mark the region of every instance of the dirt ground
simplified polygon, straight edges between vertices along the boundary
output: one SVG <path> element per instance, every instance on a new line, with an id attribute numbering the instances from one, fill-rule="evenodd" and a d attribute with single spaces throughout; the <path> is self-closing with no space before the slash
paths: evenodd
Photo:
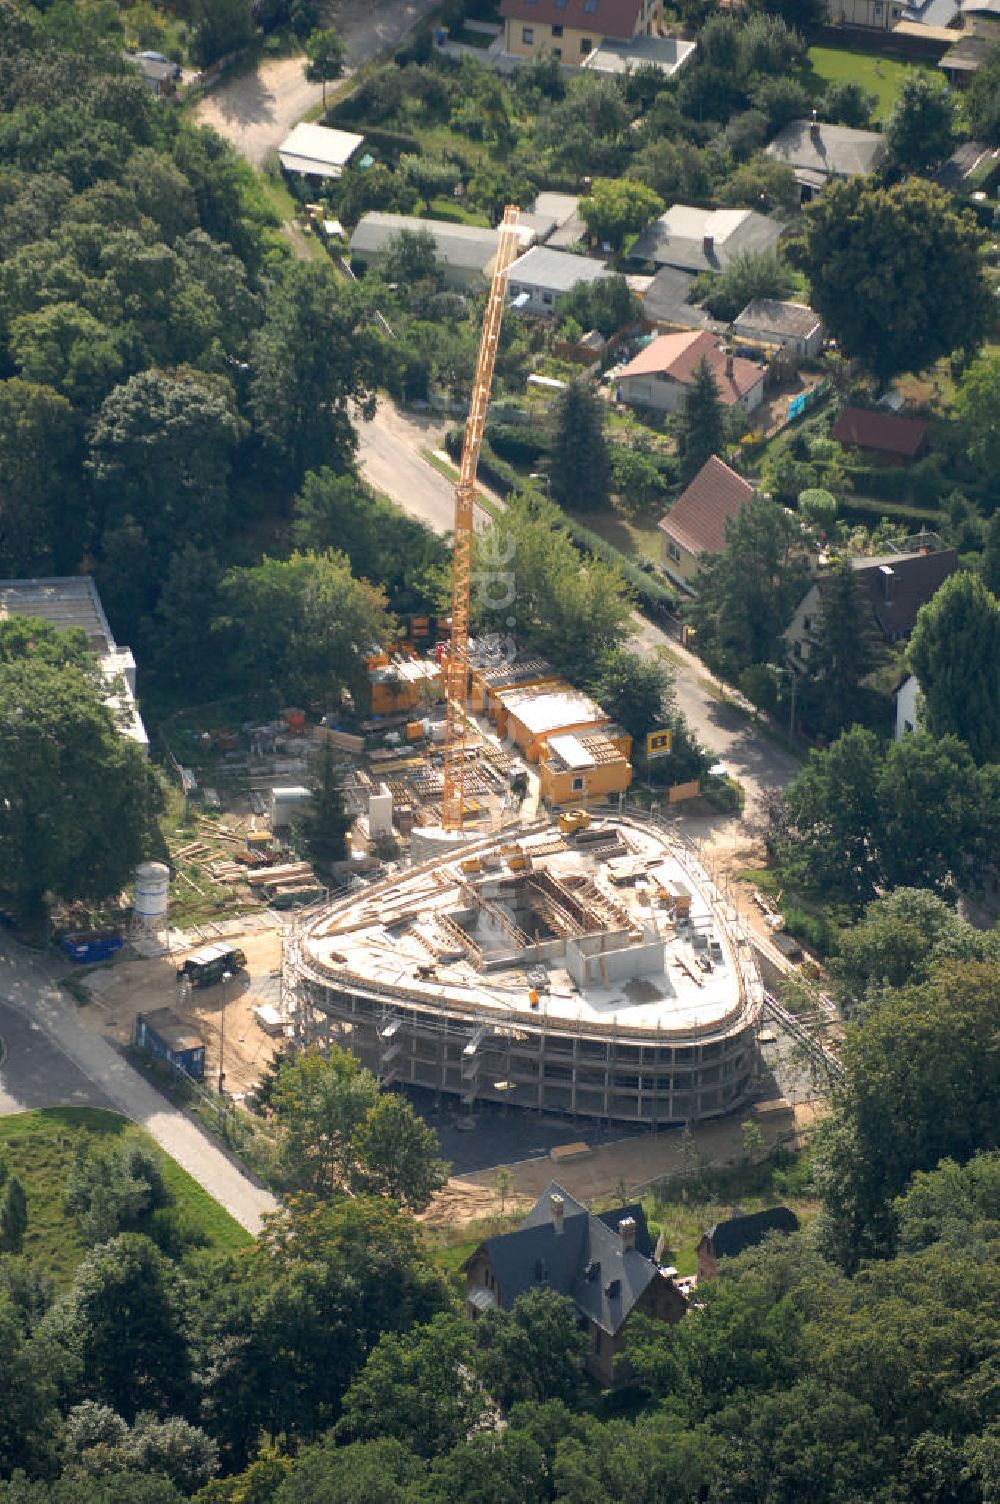
<path id="1" fill-rule="evenodd" d="M 512 1178 L 506 1209 L 512 1211 L 532 1206 L 552 1178 L 586 1205 L 620 1196 L 623 1185 L 630 1195 L 661 1178 L 683 1172 L 680 1132 L 669 1132 L 659 1136 L 646 1135 L 589 1150 L 579 1157 L 557 1161 L 548 1156 L 507 1166 Z M 793 1146 L 807 1127 L 826 1111 L 826 1103 L 813 1101 L 782 1112 L 759 1114 L 748 1108 L 748 1113 L 695 1127 L 694 1134 L 699 1153 L 711 1167 L 738 1162 L 743 1156 L 741 1122 L 751 1115 L 761 1127 L 765 1152 L 781 1140 Z M 500 1213 L 500 1202 L 496 1187 L 496 1168 L 453 1179 L 434 1199 L 422 1219 L 434 1227 L 459 1227 Z"/>
<path id="2" fill-rule="evenodd" d="M 277 1007 L 280 993 L 281 932 L 272 928 L 225 937 L 244 950 L 248 960 L 248 974 L 208 988 L 194 990 L 182 1007 L 178 1005 L 176 967 L 183 957 L 203 945 L 151 959 L 128 959 L 92 973 L 87 979 L 91 1001 L 79 1014 L 88 1027 L 122 1044 L 132 1039 L 136 1014 L 170 1006 L 200 1034 L 206 1046 L 206 1078 L 214 1086 L 218 1079 L 224 1017 L 224 1062 L 226 1091 L 238 1096 L 257 1082 L 279 1042 L 265 1034 L 253 1017 L 253 1007 L 264 1002 Z"/>

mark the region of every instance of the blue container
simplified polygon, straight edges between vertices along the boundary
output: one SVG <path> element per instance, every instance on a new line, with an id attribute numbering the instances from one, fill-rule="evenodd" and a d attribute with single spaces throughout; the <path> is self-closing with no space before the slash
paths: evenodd
<path id="1" fill-rule="evenodd" d="M 123 939 L 119 933 L 112 931 L 96 931 L 66 935 L 61 942 L 62 950 L 70 959 L 79 964 L 95 964 L 107 960 L 123 947 Z"/>

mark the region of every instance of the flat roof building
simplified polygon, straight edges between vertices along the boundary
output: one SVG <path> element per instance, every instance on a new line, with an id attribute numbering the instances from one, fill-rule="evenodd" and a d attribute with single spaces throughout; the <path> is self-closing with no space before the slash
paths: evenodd
<path id="1" fill-rule="evenodd" d="M 436 257 L 448 285 L 459 288 L 478 286 L 490 279 L 499 247 L 499 229 L 473 226 L 380 211 L 373 211 L 362 216 L 350 239 L 350 255 L 377 270 L 383 265 L 392 242 L 404 231 L 414 234 L 429 234 L 434 241 Z M 531 244 L 535 233 L 529 228 L 518 227 L 518 235 L 526 247 Z"/>
<path id="2" fill-rule="evenodd" d="M 130 649 L 119 647 L 115 642 L 94 582 L 90 575 L 22 580 L 0 580 L 0 619 L 18 615 L 45 620 L 59 630 L 79 629 L 85 634 L 89 648 L 97 660 L 107 685 L 106 703 L 115 711 L 122 733 L 148 752 L 149 740 L 135 700 L 136 664 Z"/>
<path id="3" fill-rule="evenodd" d="M 353 156 L 363 143 L 363 136 L 337 129 L 333 129 L 309 122 L 300 122 L 278 148 L 279 159 L 284 170 L 318 178 L 338 180 Z"/>
<path id="4" fill-rule="evenodd" d="M 607 279 L 613 275 L 603 262 L 544 246 L 534 246 L 511 264 L 508 277 L 508 295 L 512 307 L 520 312 L 552 316 L 558 298 L 581 282 L 588 284 Z"/>

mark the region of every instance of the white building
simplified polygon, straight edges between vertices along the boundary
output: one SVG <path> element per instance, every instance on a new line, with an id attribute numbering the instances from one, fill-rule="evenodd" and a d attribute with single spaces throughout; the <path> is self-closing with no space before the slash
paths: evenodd
<path id="1" fill-rule="evenodd" d="M 339 179 L 353 156 L 363 143 L 364 136 L 307 122 L 300 122 L 278 148 L 279 159 L 284 170 L 318 178 Z"/>
<path id="2" fill-rule="evenodd" d="M 75 628 L 83 631 L 90 649 L 97 659 L 107 686 L 106 702 L 118 716 L 122 732 L 148 753 L 149 740 L 135 701 L 136 665 L 130 649 L 117 646 L 106 617 L 93 579 L 88 576 L 0 581 L 0 620 L 15 615 L 40 619 L 63 631 Z"/>
<path id="3" fill-rule="evenodd" d="M 732 325 L 733 334 L 748 343 L 769 346 L 780 346 L 798 361 L 816 358 L 822 349 L 823 329 L 818 315 L 806 305 L 770 299 L 754 299 L 744 308 Z"/>
<path id="4" fill-rule="evenodd" d="M 613 275 L 602 262 L 547 247 L 534 246 L 515 261 L 509 269 L 508 292 L 512 308 L 527 314 L 552 315 L 558 298 L 568 292 L 579 282 L 591 283 L 607 279 Z"/>

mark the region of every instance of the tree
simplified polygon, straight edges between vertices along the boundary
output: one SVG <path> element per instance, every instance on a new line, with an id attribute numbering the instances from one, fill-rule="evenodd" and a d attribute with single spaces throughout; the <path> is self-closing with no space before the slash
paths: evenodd
<path id="1" fill-rule="evenodd" d="M 552 1398 L 572 1405 L 579 1396 L 582 1384 L 582 1364 L 587 1348 L 587 1338 L 578 1328 L 576 1311 L 571 1301 L 549 1289 L 537 1288 L 518 1297 L 509 1312 L 497 1309 L 487 1310 L 475 1324 L 475 1367 L 485 1389 L 506 1411 L 517 1401 L 541 1402 Z"/>
<path id="2" fill-rule="evenodd" d="M 396 1093 L 383 1093 L 371 1107 L 353 1134 L 353 1150 L 356 1162 L 352 1177 L 353 1188 L 400 1202 L 417 1212 L 425 1210 L 433 1195 L 446 1184 L 450 1167 L 439 1157 L 440 1142 L 435 1131 L 418 1116 L 408 1102 Z"/>
<path id="3" fill-rule="evenodd" d="M 783 655 L 782 634 L 805 590 L 808 577 L 805 562 L 795 548 L 800 538 L 796 521 L 766 497 L 754 496 L 733 520 L 726 522 L 726 546 L 723 553 L 703 557 L 698 577 L 698 596 L 686 612 L 698 635 L 698 650 L 713 669 L 733 679 L 749 664 L 775 662 Z"/>
<path id="4" fill-rule="evenodd" d="M 689 387 L 683 409 L 678 446 L 681 458 L 681 479 L 685 484 L 690 482 L 712 455 L 718 455 L 725 449 L 725 433 L 724 416 L 717 383 L 707 358 L 703 357 L 695 371 L 694 378 Z"/>
<path id="5" fill-rule="evenodd" d="M 101 900 L 118 893 L 138 861 L 156 847 L 155 817 L 161 800 L 154 772 L 137 745 L 122 734 L 104 698 L 106 691 L 91 663 L 54 662 L 22 640 L 17 622 L 0 623 L 0 874 L 0 886 L 10 901 L 26 910 L 37 909 L 47 891 L 67 899 Z M 41 628 L 41 641 L 52 641 Z"/>
<path id="6" fill-rule="evenodd" d="M 943 79 L 939 81 L 923 70 L 911 70 L 905 75 L 886 127 L 886 137 L 889 154 L 898 168 L 905 172 L 921 173 L 943 161 L 953 149 L 955 138 L 955 97 Z"/>
<path id="7" fill-rule="evenodd" d="M 228 663 L 235 682 L 253 683 L 259 691 L 269 691 L 284 703 L 299 701 L 327 710 L 340 708 L 346 691 L 363 708 L 368 694 L 367 657 L 392 638 L 392 625 L 381 590 L 353 577 L 346 556 L 330 551 L 323 553 L 293 553 L 287 561 L 265 557 L 259 565 L 228 571 L 220 585 L 221 611 L 215 627 L 228 650 Z"/>
<path id="8" fill-rule="evenodd" d="M 983 562 L 983 575 L 985 586 L 1000 600 L 1000 510 L 998 510 L 990 520 L 987 530 Z"/>
<path id="9" fill-rule="evenodd" d="M 810 525 L 826 536 L 831 531 L 837 515 L 837 500 L 831 492 L 823 488 L 805 488 L 798 496 L 798 510 Z"/>
<path id="10" fill-rule="evenodd" d="M 219 589 L 221 570 L 216 552 L 186 540 L 171 556 L 153 616 L 154 632 L 150 648 L 157 674 L 167 681 L 185 687 L 191 697 L 204 699 L 219 681 L 219 666 L 213 655 L 205 651 L 205 622 L 214 620 L 220 611 Z"/>
<path id="11" fill-rule="evenodd" d="M 310 861 L 321 871 L 328 872 L 334 863 L 344 860 L 348 849 L 347 839 L 352 822 L 346 811 L 341 784 L 342 775 L 333 744 L 328 738 L 324 738 L 312 761 L 310 801 L 300 817 L 295 833 L 297 841 Z"/>
<path id="12" fill-rule="evenodd" d="M 551 1497 L 546 1459 L 540 1447 L 521 1432 L 502 1431 L 492 1434 L 479 1434 L 453 1448 L 447 1455 L 436 1460 L 431 1467 L 426 1498 L 434 1504 L 464 1504 L 472 1498 L 484 1504 L 545 1504 Z"/>
<path id="13" fill-rule="evenodd" d="M 613 250 L 621 250 L 627 237 L 638 233 L 652 220 L 662 213 L 665 206 L 663 200 L 644 184 L 624 179 L 597 179 L 593 183 L 590 194 L 579 201 L 578 212 L 593 237 L 609 244 Z"/>
<path id="14" fill-rule="evenodd" d="M 299 1453 L 294 1468 L 277 1493 L 277 1504 L 314 1504 L 321 1499 L 324 1504 L 411 1504 L 417 1504 L 424 1495 L 425 1464 L 397 1440 L 381 1437 L 375 1440 L 338 1445 L 331 1437 Z"/>
<path id="15" fill-rule="evenodd" d="M 607 339 L 624 326 L 638 320 L 641 305 L 624 277 L 618 274 L 595 281 L 579 281 L 566 293 L 556 299 L 556 312 L 561 318 L 575 318 L 584 331 L 595 329 Z"/>
<path id="16" fill-rule="evenodd" d="M 859 358 L 883 384 L 902 370 L 918 371 L 955 349 L 973 351 L 981 341 L 992 314 L 981 258 L 982 235 L 971 215 L 955 211 L 947 193 L 930 183 L 913 177 L 886 189 L 860 177 L 833 184 L 808 209 L 804 266 L 811 285 L 812 303 L 847 356 Z"/>
<path id="17" fill-rule="evenodd" d="M 827 750 L 811 752 L 802 770 L 786 790 L 786 803 L 793 834 L 781 865 L 806 891 L 823 893 L 827 903 L 844 903 L 856 913 L 875 898 L 880 874 L 877 853 L 872 848 L 872 834 L 879 820 L 877 785 L 880 762 L 878 741 L 874 734 L 857 726 L 845 732 Z"/>
<path id="18" fill-rule="evenodd" d="M 1000 1061 L 992 1044 L 1000 998 L 1000 967 L 995 963 L 942 963 L 929 981 L 889 994 L 847 1031 L 842 1058 L 847 1076 L 833 1117 L 817 1138 L 817 1181 L 824 1199 L 824 1235 L 827 1246 L 849 1272 L 864 1254 L 892 1252 L 895 1230 L 889 1203 L 904 1190 L 915 1170 L 932 1170 L 948 1156 L 962 1163 L 979 1151 L 996 1149 L 1000 1116 Z"/>
<path id="19" fill-rule="evenodd" d="M 973 76 L 964 97 L 966 119 L 973 138 L 994 145 L 1000 143 L 1000 46 L 995 46 L 987 57 L 982 66 Z"/>
<path id="20" fill-rule="evenodd" d="M 979 576 L 961 572 L 947 580 L 919 612 L 910 645 L 908 661 L 919 682 L 924 697 L 926 729 L 938 736 L 953 734 L 965 741 L 977 762 L 995 761 L 1000 740 L 1000 602 Z"/>
<path id="21" fill-rule="evenodd" d="M 389 241 L 385 251 L 384 278 L 387 283 L 399 283 L 410 292 L 421 282 L 427 282 L 439 289 L 443 282 L 443 271 L 438 261 L 436 244 L 430 232 L 425 230 L 413 231 L 403 230 Z"/>
<path id="22" fill-rule="evenodd" d="M 303 1051 L 281 1063 L 272 1093 L 273 1110 L 279 1135 L 278 1156 L 283 1182 L 289 1189 L 329 1195 L 349 1184 L 355 1161 L 354 1135 L 379 1097 L 378 1081 L 350 1053 L 333 1046 L 326 1055 L 317 1050 Z"/>
<path id="23" fill-rule="evenodd" d="M 851 724 L 869 719 L 869 697 L 864 693 L 863 682 L 884 654 L 854 569 L 846 558 L 832 567 L 821 581 L 821 607 L 806 665 L 810 691 L 805 697 L 806 719 L 829 740 Z"/>
<path id="24" fill-rule="evenodd" d="M 473 606 L 477 630 L 495 633 L 498 641 L 510 632 L 520 644 L 540 652 L 573 681 L 581 682 L 630 629 L 631 604 L 627 588 L 617 567 L 591 555 L 584 556 L 583 566 L 556 505 L 534 493 L 510 496 L 503 513 L 477 538 L 473 577 Z"/>
<path id="25" fill-rule="evenodd" d="M 113 390 L 102 404 L 91 433 L 88 464 L 105 531 L 130 521 L 140 528 L 157 573 L 164 571 L 168 557 L 184 541 L 206 544 L 222 539 L 228 519 L 228 480 L 239 427 L 228 396 L 215 379 L 194 374 L 174 375 L 147 369 Z"/>
<path id="26" fill-rule="evenodd" d="M 873 112 L 878 102 L 877 96 L 868 93 L 860 83 L 852 80 L 846 80 L 829 84 L 823 98 L 821 117 L 827 120 L 854 128 L 869 128 Z"/>
<path id="27" fill-rule="evenodd" d="M 9 577 L 22 577 L 77 567 L 85 539 L 85 520 L 79 483 L 80 441 L 78 421 L 68 400 L 49 387 L 16 378 L 0 382 L 0 570 Z"/>
<path id="28" fill-rule="evenodd" d="M 674 676 L 662 658 L 643 656 L 629 648 L 620 647 L 611 651 L 596 668 L 586 687 L 612 719 L 629 733 L 637 750 L 643 744 L 647 733 L 662 726 L 674 707 Z"/>
<path id="29" fill-rule="evenodd" d="M 205 68 L 228 54 L 247 46 L 258 32 L 247 0 L 195 0 L 194 10 L 197 17 L 191 55 Z"/>
<path id="30" fill-rule="evenodd" d="M 57 1348 L 62 1348 L 80 1364 L 78 1394 L 106 1403 L 129 1421 L 145 1410 L 163 1414 L 183 1408 L 188 1398 L 192 1374 L 181 1294 L 176 1274 L 147 1237 L 127 1232 L 93 1250 L 80 1265 L 69 1293 L 51 1311 L 42 1325 Z"/>
<path id="31" fill-rule="evenodd" d="M 350 407 L 356 403 L 363 418 L 373 414 L 376 371 L 376 341 L 369 327 L 359 327 L 357 302 L 349 287 L 336 277 L 327 263 L 290 261 L 269 293 L 264 321 L 254 343 L 250 402 L 258 432 L 275 456 L 289 465 L 294 485 L 308 469 L 328 464 L 343 469 L 353 456 L 356 442 L 350 419 Z"/>
<path id="32" fill-rule="evenodd" d="M 730 206 L 751 208 L 759 212 L 785 211 L 790 212 L 797 208 L 800 198 L 800 190 L 791 166 L 760 153 L 743 163 L 719 186 L 719 201 Z"/>
<path id="33" fill-rule="evenodd" d="M 91 1244 L 106 1242 L 120 1232 L 142 1230 L 152 1212 L 171 1205 L 174 1199 L 164 1182 L 158 1158 L 143 1145 L 129 1136 L 121 1140 L 80 1146 L 76 1153 L 66 1189 L 65 1208 L 76 1216 L 86 1241 Z"/>
<path id="34" fill-rule="evenodd" d="M 306 78 L 311 82 L 321 82 L 323 86 L 323 108 L 326 109 L 326 83 L 342 76 L 346 47 L 335 28 L 330 27 L 313 31 L 305 43 L 308 61 L 306 67 Z"/>
<path id="35" fill-rule="evenodd" d="M 11 1176 L 5 1183 L 0 1194 L 0 1250 L 11 1253 L 20 1253 L 28 1224 L 27 1198 L 20 1180 L 15 1176 Z"/>
<path id="36" fill-rule="evenodd" d="M 1000 355 L 984 355 L 971 362 L 962 374 L 955 400 L 955 409 L 963 424 L 967 441 L 967 450 L 970 461 L 984 473 L 995 474 L 1000 467 Z"/>
<path id="37" fill-rule="evenodd" d="M 568 510 L 599 511 L 608 505 L 611 481 L 609 456 L 604 431 L 604 408 L 599 398 L 584 381 L 573 381 L 553 404 L 552 419 L 553 439 L 548 471 L 552 498 Z"/>
<path id="38" fill-rule="evenodd" d="M 483 1417 L 487 1401 L 471 1369 L 473 1332 L 464 1319 L 441 1313 L 425 1326 L 418 1327 L 404 1335 L 386 1334 L 375 1346 L 368 1361 L 344 1396 L 342 1417 L 336 1428 L 337 1436 L 347 1441 L 390 1437 L 426 1459 L 443 1455 L 468 1437 Z"/>
<path id="39" fill-rule="evenodd" d="M 703 301 L 713 317 L 731 323 L 749 302 L 759 298 L 782 299 L 788 296 L 792 288 L 792 280 L 788 268 L 775 252 L 743 252 L 736 256 L 719 276 L 713 279 L 709 290 Z"/>

